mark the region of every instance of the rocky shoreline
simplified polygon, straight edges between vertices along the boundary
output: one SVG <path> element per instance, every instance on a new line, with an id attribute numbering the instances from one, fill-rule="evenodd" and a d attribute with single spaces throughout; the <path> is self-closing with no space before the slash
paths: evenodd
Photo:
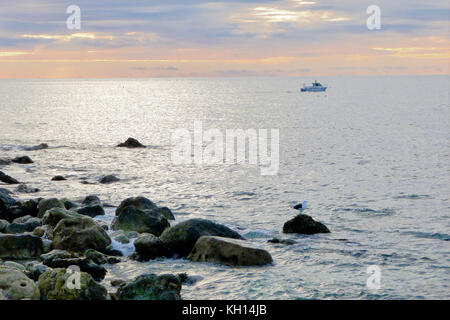
<path id="1" fill-rule="evenodd" d="M 41 300 L 164 300 L 181 299 L 182 284 L 190 280 L 187 274 L 143 274 L 131 281 L 116 278 L 110 283 L 117 290 L 111 293 L 100 283 L 108 272 L 105 266 L 132 259 L 142 263 L 158 258 L 185 259 L 195 262 L 210 262 L 231 267 L 272 265 L 273 259 L 268 251 L 255 247 L 237 232 L 225 226 L 206 219 L 191 219 L 178 223 L 172 210 L 167 207 L 159 207 L 151 200 L 141 196 L 126 198 L 116 207 L 114 219 L 110 225 L 98 221 L 95 217 L 105 215 L 104 205 L 96 195 L 90 195 L 78 202 L 70 199 L 42 198 L 21 200 L 14 197 L 11 191 L 0 187 L 0 300 L 18 300 L 22 299 Z M 327 227 L 304 214 L 300 214 L 283 225 L 283 233 L 313 234 L 330 232 Z M 0 181 L 9 185 L 19 184 L 20 193 L 34 193 L 40 190 L 27 187 L 0 170 Z M 135 252 L 126 258 L 112 246 L 113 240 L 123 244 L 133 242 Z M 27 156 L 12 159 L 1 159 L 0 166 L 34 162 Z M 136 140 L 131 138 L 117 147 L 145 147 Z M 116 176 L 101 178 L 100 183 L 110 183 L 119 181 Z M 291 239 L 271 239 L 270 243 L 293 244 Z M 46 144 L 26 149 L 49 148 Z M 59 176 L 55 181 L 62 181 L 65 177 Z"/>

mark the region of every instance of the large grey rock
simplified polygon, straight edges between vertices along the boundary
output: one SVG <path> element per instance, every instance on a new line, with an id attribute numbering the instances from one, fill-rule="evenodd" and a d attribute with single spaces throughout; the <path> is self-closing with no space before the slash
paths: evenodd
<path id="1" fill-rule="evenodd" d="M 136 197 L 133 197 L 127 198 L 120 203 L 115 212 L 116 216 L 120 215 L 120 214 L 123 210 L 124 209 L 129 206 L 133 206 L 137 209 L 142 210 L 149 209 L 153 209 L 157 207 L 152 201 L 144 197 L 140 196 Z"/>
<path id="2" fill-rule="evenodd" d="M 314 220 L 313 218 L 305 214 L 299 214 L 294 218 L 286 222 L 283 227 L 283 232 L 286 233 L 310 234 L 323 233 L 330 233 L 329 229 L 323 224 Z"/>
<path id="3" fill-rule="evenodd" d="M 202 236 L 197 241 L 188 258 L 193 261 L 204 262 L 213 262 L 233 266 L 259 266 L 269 264 L 273 262 L 271 255 L 265 250 L 252 247 L 244 241 L 220 237 Z"/>
<path id="4" fill-rule="evenodd" d="M 118 290 L 116 295 L 119 300 L 181 300 L 180 292 L 182 285 L 180 281 L 176 276 L 168 274 L 159 276 L 152 274 L 145 274 L 140 276 L 139 276 L 133 281 L 121 286 Z"/>
<path id="5" fill-rule="evenodd" d="M 38 218 L 29 216 L 25 216 L 23 217 L 17 218 L 5 229 L 5 233 L 16 234 L 20 233 L 31 232 L 37 227 L 41 225 L 41 220 Z"/>
<path id="6" fill-rule="evenodd" d="M 55 198 L 52 198 L 48 199 L 41 199 L 38 205 L 38 217 L 41 218 L 43 217 L 46 211 L 51 209 L 54 208 L 61 208 L 65 209 L 65 207 L 64 202 Z"/>
<path id="7" fill-rule="evenodd" d="M 15 219 L 21 217 L 29 215 L 34 217 L 37 216 L 37 200 L 17 201 L 14 199 L 7 193 L 5 189 L 0 189 L 0 218 L 11 222 Z"/>
<path id="8" fill-rule="evenodd" d="M 38 286 L 41 296 L 41 300 L 105 300 L 107 296 L 107 292 L 106 288 L 96 282 L 88 273 L 82 272 L 75 274 L 76 271 L 68 271 L 67 269 L 57 268 L 46 272 L 39 277 Z M 79 283 L 75 280 L 78 276 Z M 80 288 L 76 288 L 78 284 Z"/>
<path id="9" fill-rule="evenodd" d="M 42 218 L 42 224 L 47 225 L 51 225 L 49 226 L 55 227 L 61 220 L 69 218 L 79 218 L 83 217 L 83 216 L 75 212 L 58 207 L 47 210 Z"/>
<path id="10" fill-rule="evenodd" d="M 194 246 L 197 240 L 202 236 L 217 236 L 236 239 L 244 239 L 240 234 L 223 225 L 221 225 L 211 221 L 203 219 L 190 219 L 165 230 L 160 237 L 161 241 L 173 252 L 183 256 L 188 255 Z"/>
<path id="11" fill-rule="evenodd" d="M 82 215 L 93 217 L 101 215 L 105 215 L 105 212 L 103 208 L 100 204 L 91 204 L 76 209 L 76 212 Z"/>
<path id="12" fill-rule="evenodd" d="M 136 251 L 140 258 L 144 260 L 148 260 L 153 259 L 160 257 L 170 257 L 172 254 L 159 238 L 151 234 L 145 233 L 139 236 L 135 241 L 134 244 Z"/>
<path id="13" fill-rule="evenodd" d="M 49 267 L 54 268 L 67 268 L 71 266 L 78 266 L 81 271 L 88 273 L 97 281 L 103 280 L 106 274 L 106 269 L 93 261 L 88 257 L 84 255 L 78 253 L 72 252 L 68 252 L 64 250 L 54 250 L 46 254 L 41 255 L 40 259 L 41 259 L 43 264 Z"/>
<path id="14" fill-rule="evenodd" d="M 54 248 L 59 249 L 81 252 L 83 252 L 88 249 L 94 249 L 98 251 L 103 251 L 112 241 L 104 229 L 95 223 L 91 218 L 83 216 L 79 218 L 66 218 L 59 221 L 53 231 L 53 242 Z"/>
<path id="15" fill-rule="evenodd" d="M 33 280 L 27 277 L 23 272 L 18 269 L 5 266 L 0 266 L 0 297 L 9 300 L 39 300 L 40 294 L 38 289 Z"/>
<path id="16" fill-rule="evenodd" d="M 112 223 L 112 229 L 114 230 L 135 231 L 141 233 L 150 233 L 159 236 L 166 228 L 170 227 L 170 225 L 166 218 L 151 209 L 140 210 L 135 207 L 131 205 L 125 207 L 114 219 Z"/>
<path id="17" fill-rule="evenodd" d="M 38 257 L 45 252 L 46 249 L 43 242 L 41 238 L 30 234 L 0 234 L 0 258 L 13 259 L 17 260 L 22 259 L 28 259 Z"/>

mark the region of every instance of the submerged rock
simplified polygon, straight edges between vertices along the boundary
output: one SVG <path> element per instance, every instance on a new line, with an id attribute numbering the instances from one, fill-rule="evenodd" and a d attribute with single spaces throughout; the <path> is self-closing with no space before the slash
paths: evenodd
<path id="1" fill-rule="evenodd" d="M 114 175 L 108 175 L 104 176 L 98 181 L 102 184 L 107 184 L 116 182 L 120 181 L 120 178 L 119 178 Z"/>
<path id="2" fill-rule="evenodd" d="M 161 241 L 173 252 L 183 256 L 188 255 L 194 246 L 197 240 L 202 236 L 216 236 L 237 239 L 244 239 L 241 235 L 227 227 L 205 219 L 190 219 L 165 230 L 160 237 Z"/>
<path id="3" fill-rule="evenodd" d="M 83 201 L 82 200 L 82 204 L 87 205 L 101 205 L 101 200 L 95 195 L 90 195 L 86 197 L 85 197 Z"/>
<path id="4" fill-rule="evenodd" d="M 58 223 L 53 231 L 53 243 L 55 248 L 80 252 L 83 252 L 88 249 L 94 249 L 98 251 L 103 251 L 112 242 L 105 230 L 94 222 L 90 217 L 82 216 L 84 217 L 70 218 L 65 218 L 58 222 Z"/>
<path id="5" fill-rule="evenodd" d="M 141 233 L 150 233 L 158 236 L 167 228 L 171 226 L 165 217 L 151 209 L 139 210 L 135 206 L 131 205 L 120 210 L 118 216 L 116 210 L 116 216 L 113 221 L 111 226 L 113 230 L 135 231 Z"/>
<path id="6" fill-rule="evenodd" d="M 139 142 L 139 141 L 135 139 L 130 137 L 124 142 L 116 146 L 118 147 L 135 148 L 145 148 L 145 146 Z"/>
<path id="7" fill-rule="evenodd" d="M 220 237 L 202 236 L 197 241 L 194 247 L 188 257 L 189 260 L 201 262 L 213 262 L 233 266 L 259 266 L 269 264 L 273 262 L 271 255 L 265 250 L 251 247 L 245 242 L 241 240 L 229 239 Z"/>
<path id="8" fill-rule="evenodd" d="M 19 181 L 13 178 L 1 171 L 0 172 L 0 181 L 5 183 L 8 184 L 19 184 Z"/>
<path id="9" fill-rule="evenodd" d="M 30 157 L 26 156 L 19 156 L 21 157 L 17 157 L 11 160 L 12 162 L 22 164 L 29 164 L 33 163 L 32 159 Z"/>
<path id="10" fill-rule="evenodd" d="M 19 193 L 36 193 L 40 191 L 38 188 L 35 188 L 29 187 L 25 184 L 20 184 L 16 189 L 15 191 Z"/>
<path id="11" fill-rule="evenodd" d="M 29 259 L 33 258 L 38 257 L 46 251 L 42 238 L 29 234 L 0 234 L 0 258 L 12 259 L 16 260 L 25 259 Z"/>
<path id="12" fill-rule="evenodd" d="M 53 181 L 64 181 L 68 180 L 63 176 L 59 175 L 55 176 L 50 180 Z"/>
<path id="13" fill-rule="evenodd" d="M 41 296 L 41 300 L 105 300 L 107 296 L 107 292 L 106 288 L 94 281 L 94 279 L 88 273 L 82 272 L 78 272 L 78 278 L 73 276 L 75 271 L 68 269 L 59 268 L 57 269 L 49 270 L 40 276 L 38 282 L 38 286 Z M 80 279 L 77 284 L 77 278 Z"/>
<path id="14" fill-rule="evenodd" d="M 43 143 L 40 144 L 35 146 L 27 147 L 22 148 L 27 151 L 33 151 L 46 149 L 50 146 L 47 145 L 49 144 Z"/>
<path id="15" fill-rule="evenodd" d="M 12 163 L 11 159 L 1 158 L 0 159 L 0 166 L 10 165 Z"/>
<path id="16" fill-rule="evenodd" d="M 275 244 L 281 244 L 292 245 L 296 243 L 296 241 L 289 239 L 282 239 L 274 238 L 272 239 L 267 241 L 267 242 Z"/>
<path id="17" fill-rule="evenodd" d="M 136 252 L 139 256 L 140 260 L 149 260 L 161 257 L 170 257 L 172 254 L 159 238 L 151 234 L 143 233 L 135 240 L 134 244 Z"/>
<path id="18" fill-rule="evenodd" d="M 5 266 L 0 266 L 0 296 L 7 300 L 20 300 L 24 299 L 29 300 L 39 300 L 40 296 L 40 293 L 34 281 L 27 277 L 25 273 L 16 268 L 13 268 Z"/>
<path id="19" fill-rule="evenodd" d="M 154 274 L 146 274 L 139 276 L 131 282 L 123 285 L 119 288 L 116 295 L 118 300 L 181 300 L 180 294 L 182 285 L 178 277 L 168 274 L 158 276 Z"/>
<path id="20" fill-rule="evenodd" d="M 329 229 L 323 224 L 314 220 L 313 218 L 307 215 L 303 214 L 299 214 L 294 218 L 286 222 L 283 227 L 283 232 L 286 233 L 312 234 L 321 233 L 330 233 Z"/>

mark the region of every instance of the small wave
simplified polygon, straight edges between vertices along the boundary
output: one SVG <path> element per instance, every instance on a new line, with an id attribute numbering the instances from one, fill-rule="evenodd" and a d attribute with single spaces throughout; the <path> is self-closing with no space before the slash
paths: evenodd
<path id="1" fill-rule="evenodd" d="M 123 244 L 113 239 L 111 239 L 111 245 L 113 249 L 122 252 L 123 256 L 127 257 L 128 256 L 132 254 L 135 250 L 134 243 L 135 239 L 130 239 L 130 242 L 125 244 Z"/>
<path id="2" fill-rule="evenodd" d="M 415 199 L 413 200 L 420 199 L 431 199 L 433 198 L 429 195 L 411 194 L 407 195 L 401 195 L 393 197 L 393 199 Z"/>
<path id="3" fill-rule="evenodd" d="M 244 238 L 249 239 L 268 238 L 270 238 L 272 235 L 272 231 L 266 230 L 253 230 L 244 234 Z"/>
<path id="4" fill-rule="evenodd" d="M 450 241 L 450 235 L 441 233 L 431 233 L 415 231 L 409 231 L 407 232 L 403 232 L 403 234 L 406 234 L 411 235 L 418 238 L 435 239 L 445 241 Z"/>
<path id="5" fill-rule="evenodd" d="M 235 192 L 234 191 L 233 196 L 255 196 L 256 194 L 252 192 Z"/>
<path id="6" fill-rule="evenodd" d="M 395 210 L 389 208 L 377 209 L 373 209 L 365 207 L 359 207 L 355 208 L 337 208 L 332 211 L 337 212 L 354 212 L 358 214 L 367 214 L 379 216 L 388 216 L 393 215 L 395 214 Z"/>

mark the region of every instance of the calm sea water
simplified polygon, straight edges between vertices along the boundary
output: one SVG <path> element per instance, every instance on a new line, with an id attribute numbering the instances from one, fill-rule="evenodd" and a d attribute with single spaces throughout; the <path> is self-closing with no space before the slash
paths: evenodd
<path id="1" fill-rule="evenodd" d="M 327 93 L 300 94 L 299 86 L 314 79 L 286 78 L 202 79 L 94 80 L 0 80 L 0 146 L 1 158 L 27 154 L 36 162 L 30 165 L 11 165 L 0 169 L 42 191 L 35 195 L 15 194 L 17 198 L 38 197 L 67 197 L 75 200 L 94 193 L 107 203 L 117 205 L 126 197 L 143 195 L 160 204 L 172 208 L 178 221 L 198 217 L 214 220 L 237 230 L 254 244 L 268 250 L 274 258 L 274 266 L 247 268 L 233 268 L 212 264 L 166 259 L 142 263 L 127 260 L 108 269 L 105 285 L 113 278 L 131 279 L 144 272 L 167 273 L 186 272 L 198 280 L 195 284 L 183 286 L 183 299 L 375 299 L 450 298 L 449 152 L 450 126 L 449 77 L 336 77 L 317 79 L 329 85 Z M 280 129 L 280 168 L 277 176 L 261 176 L 257 167 L 251 165 L 173 166 L 170 159 L 172 131 L 177 128 L 193 129 L 193 123 L 202 120 L 204 128 Z M 297 214 L 290 206 L 307 199 L 309 207 L 305 212 L 328 226 L 332 233 L 310 236 L 281 234 L 283 223 Z M 366 287 L 367 267 L 377 265 L 381 270 L 381 290 L 371 290 Z M 123 180 L 111 185 L 82 185 L 81 180 L 95 181 L 99 176 L 113 173 Z M 131 135 L 151 148 L 132 150 L 113 147 Z M 290 246 L 266 243 L 272 236 L 293 239 L 298 243 Z M 22 147 L 47 142 L 52 147 L 46 150 L 25 152 Z M 65 175 L 69 181 L 55 183 L 49 180 L 56 175 Z M 113 211 L 111 215 L 101 218 L 111 221 Z"/>

